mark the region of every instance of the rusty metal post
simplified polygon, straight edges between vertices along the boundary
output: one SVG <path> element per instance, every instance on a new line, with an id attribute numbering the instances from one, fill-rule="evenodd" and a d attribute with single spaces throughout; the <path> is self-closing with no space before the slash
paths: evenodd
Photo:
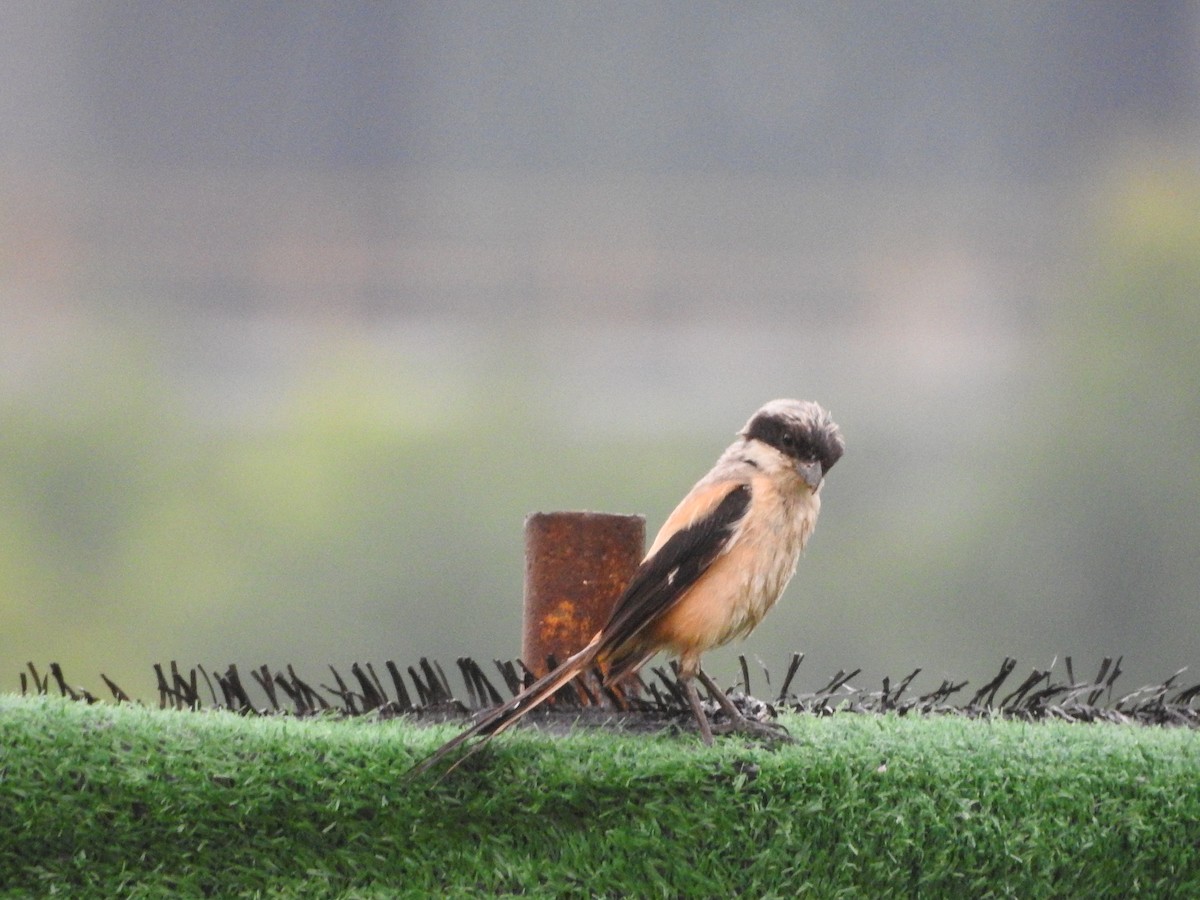
<path id="1" fill-rule="evenodd" d="M 613 605 L 642 559 L 645 539 L 645 518 L 637 515 L 620 515 L 586 512 L 531 513 L 525 521 L 525 565 L 523 633 L 521 657 L 537 676 L 545 674 L 548 655 L 560 662 L 582 648 L 605 623 Z"/>

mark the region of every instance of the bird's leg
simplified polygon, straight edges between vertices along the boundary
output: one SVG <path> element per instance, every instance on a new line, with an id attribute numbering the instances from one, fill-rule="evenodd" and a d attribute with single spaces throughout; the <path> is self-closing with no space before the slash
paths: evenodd
<path id="1" fill-rule="evenodd" d="M 713 742 L 711 726 L 703 709 L 693 678 L 689 676 L 681 679 L 689 704 L 697 722 L 702 739 L 706 746 L 711 746 Z"/>
<path id="2" fill-rule="evenodd" d="M 716 731 L 723 733 L 741 733 L 757 737 L 765 737 L 775 741 L 791 741 L 786 728 L 776 723 L 768 723 L 748 718 L 741 713 L 725 693 L 712 680 L 703 670 L 698 668 L 696 676 L 715 699 L 730 721 L 728 725 L 721 725 L 714 729 L 709 727 L 709 732 Z M 693 704 L 693 711 L 698 707 Z"/>

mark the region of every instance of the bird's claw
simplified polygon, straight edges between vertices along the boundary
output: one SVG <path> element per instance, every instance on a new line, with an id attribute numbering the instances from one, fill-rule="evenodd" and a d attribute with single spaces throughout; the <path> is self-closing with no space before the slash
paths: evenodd
<path id="1" fill-rule="evenodd" d="M 711 725 L 713 735 L 739 734 L 773 743 L 793 743 L 794 741 L 786 727 L 781 724 L 772 722 L 764 722 L 744 717 Z"/>

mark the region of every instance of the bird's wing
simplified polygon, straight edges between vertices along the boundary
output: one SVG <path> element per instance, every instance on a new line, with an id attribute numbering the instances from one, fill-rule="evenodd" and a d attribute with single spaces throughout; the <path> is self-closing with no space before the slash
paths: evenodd
<path id="1" fill-rule="evenodd" d="M 728 547 L 749 507 L 751 498 L 751 485 L 744 482 L 718 482 L 692 491 L 680 504 L 664 524 L 663 531 L 671 535 L 639 567 L 619 599 L 601 634 L 599 657 L 621 658 L 623 648 L 674 605 Z M 674 524 L 678 530 L 669 532 Z"/>

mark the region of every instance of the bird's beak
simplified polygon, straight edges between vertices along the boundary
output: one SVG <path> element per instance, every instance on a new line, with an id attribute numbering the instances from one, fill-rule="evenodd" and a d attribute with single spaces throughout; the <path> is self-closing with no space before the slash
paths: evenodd
<path id="1" fill-rule="evenodd" d="M 822 465 L 818 462 L 814 462 L 801 461 L 796 464 L 796 468 L 799 475 L 815 494 L 821 483 L 823 476 Z"/>

